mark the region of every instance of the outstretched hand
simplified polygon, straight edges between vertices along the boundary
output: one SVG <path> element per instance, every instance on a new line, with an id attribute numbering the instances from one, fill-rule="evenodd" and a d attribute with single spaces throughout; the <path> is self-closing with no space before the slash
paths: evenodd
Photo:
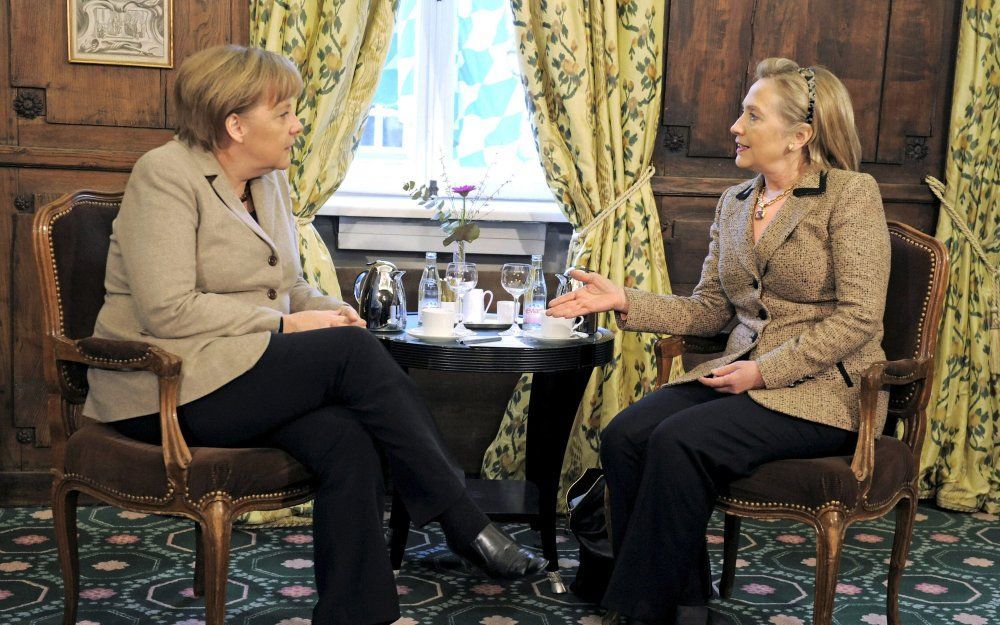
<path id="1" fill-rule="evenodd" d="M 551 301 L 546 312 L 548 316 L 570 318 L 591 313 L 615 310 L 626 314 L 628 310 L 628 302 L 623 287 L 617 285 L 607 278 L 597 273 L 574 270 L 569 273 L 570 278 L 583 282 L 584 286 Z"/>

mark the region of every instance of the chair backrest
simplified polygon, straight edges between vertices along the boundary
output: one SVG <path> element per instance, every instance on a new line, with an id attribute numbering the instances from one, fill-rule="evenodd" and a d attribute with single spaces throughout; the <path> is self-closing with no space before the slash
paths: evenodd
<path id="1" fill-rule="evenodd" d="M 891 269 L 883 323 L 884 331 L 883 346 L 888 360 L 923 358 L 933 360 L 947 282 L 947 254 L 943 245 L 933 237 L 901 223 L 888 222 L 891 242 Z M 897 420 L 901 419 L 907 422 L 908 433 L 922 433 L 922 423 L 916 423 L 921 419 L 929 397 L 932 379 L 907 385 L 890 387 L 889 417 L 885 432 L 894 434 Z"/>
<path id="2" fill-rule="evenodd" d="M 47 336 L 63 336 L 74 340 L 91 336 L 105 295 L 104 278 L 113 220 L 117 215 L 122 199 L 122 193 L 106 193 L 82 190 L 67 195 L 41 208 L 34 218 L 34 250 L 45 314 L 45 332 Z M 75 404 L 82 402 L 88 389 L 85 366 L 73 363 L 54 363 L 56 380 L 64 399 Z"/>

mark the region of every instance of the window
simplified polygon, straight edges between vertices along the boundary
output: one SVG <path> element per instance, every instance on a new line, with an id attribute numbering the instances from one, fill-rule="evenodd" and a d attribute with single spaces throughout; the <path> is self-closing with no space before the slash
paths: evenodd
<path id="1" fill-rule="evenodd" d="M 489 192 L 505 180 L 510 180 L 497 197 L 506 200 L 552 202 L 537 155 L 524 100 L 509 0 L 401 0 L 387 60 L 354 160 L 345 181 L 334 198 L 355 195 L 406 198 L 401 188 L 404 181 L 437 179 L 442 185 L 442 169 L 452 184 L 478 184 L 488 172 L 486 187 Z"/>

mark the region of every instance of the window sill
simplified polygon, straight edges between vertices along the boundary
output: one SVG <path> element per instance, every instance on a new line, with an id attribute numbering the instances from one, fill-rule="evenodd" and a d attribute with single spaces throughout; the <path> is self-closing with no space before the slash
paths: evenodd
<path id="1" fill-rule="evenodd" d="M 318 212 L 318 215 L 352 217 L 399 219 L 430 219 L 431 211 L 416 205 L 412 200 L 403 196 L 384 196 L 347 193 L 335 193 Z M 554 201 L 524 200 L 493 200 L 483 214 L 479 216 L 478 221 L 485 222 L 525 222 L 548 223 L 565 223 L 569 222 Z"/>
<path id="2" fill-rule="evenodd" d="M 318 214 L 337 217 L 338 249 L 357 250 L 422 252 L 429 251 L 446 252 L 452 249 L 442 244 L 443 236 L 438 223 L 431 220 L 431 211 L 416 205 L 407 197 L 367 196 L 347 193 L 337 195 L 325 204 Z M 494 201 L 486 212 L 477 219 L 481 234 L 468 249 L 469 254 L 526 255 L 544 253 L 548 224 L 567 222 L 554 202 L 508 201 Z"/>

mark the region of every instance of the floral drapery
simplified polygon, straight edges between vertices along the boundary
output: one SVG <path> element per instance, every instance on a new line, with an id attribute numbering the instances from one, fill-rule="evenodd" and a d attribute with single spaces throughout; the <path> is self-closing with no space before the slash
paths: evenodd
<path id="1" fill-rule="evenodd" d="M 304 274 L 308 281 L 330 295 L 340 296 L 336 273 L 328 250 L 312 224 L 315 214 L 343 181 L 353 156 L 381 75 L 392 36 L 397 0 L 250 0 L 250 44 L 288 56 L 300 68 L 305 86 L 297 111 L 305 127 L 293 149 L 289 175 L 294 211 L 298 219 L 300 250 Z"/>
<path id="2" fill-rule="evenodd" d="M 921 497 L 934 497 L 943 508 L 1000 513 L 1000 287 L 997 283 L 1000 266 L 1000 9 L 994 1 L 965 0 L 962 8 L 951 117 L 950 144 L 945 171 L 947 186 L 941 194 L 942 205 L 936 235 L 947 247 L 951 263 L 948 290 L 936 354 L 934 387 L 928 409 L 928 430 L 921 457 Z"/>
<path id="3" fill-rule="evenodd" d="M 647 174 L 656 137 L 660 104 L 665 0 L 592 0 L 583 3 L 566 0 L 512 0 L 517 45 L 533 130 L 548 184 L 574 229 L 579 233 L 606 210 L 619 206 L 578 239 L 569 262 L 601 273 L 620 283 L 658 293 L 670 293 L 656 201 Z M 616 333 L 613 361 L 592 375 L 576 417 L 563 466 L 562 492 L 584 469 L 598 464 L 599 432 L 617 413 L 652 390 L 656 374 L 652 334 Z M 483 474 L 494 479 L 523 476 L 524 442 L 532 376 L 524 375 L 518 382 L 497 436 L 484 458 Z M 599 315 L 599 325 L 615 330 L 615 322 L 611 314 Z"/>

